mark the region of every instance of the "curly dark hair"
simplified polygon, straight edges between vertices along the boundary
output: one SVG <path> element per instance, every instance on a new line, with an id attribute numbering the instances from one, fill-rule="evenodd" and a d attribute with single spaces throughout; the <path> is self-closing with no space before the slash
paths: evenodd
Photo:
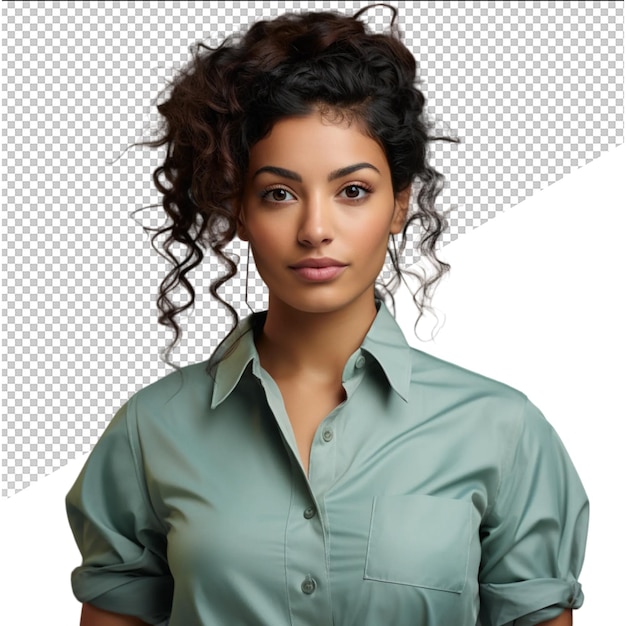
<path id="1" fill-rule="evenodd" d="M 377 4 L 365 6 L 351 17 L 334 12 L 287 13 L 271 20 L 255 22 L 246 32 L 232 35 L 215 49 L 199 42 L 192 48 L 193 58 L 173 79 L 167 99 L 157 106 L 162 119 L 158 138 L 139 145 L 167 148 L 164 161 L 152 174 L 169 221 L 152 235 L 152 246 L 174 266 L 161 283 L 158 297 L 159 323 L 173 329 L 174 337 L 165 352 L 165 362 L 179 370 L 168 358 L 182 333 L 175 317 L 194 304 L 195 292 L 186 275 L 200 264 L 208 246 L 225 266 L 225 272 L 210 284 L 210 293 L 232 314 L 234 331 L 239 319 L 236 311 L 217 291 L 237 273 L 237 258 L 224 250 L 236 235 L 237 217 L 235 208 L 243 190 L 250 148 L 269 133 L 275 123 L 283 117 L 309 114 L 316 108 L 331 115 L 349 116 L 358 120 L 368 134 L 382 146 L 389 163 L 394 194 L 418 182 L 417 207 L 409 212 L 398 247 L 392 235 L 388 249 L 393 270 L 391 280 L 377 280 L 377 297 L 390 297 L 404 278 L 399 259 L 407 244 L 407 230 L 415 221 L 421 227 L 416 253 L 430 263 L 435 272 L 418 276 L 420 286 L 412 292 L 420 319 L 438 281 L 450 266 L 437 258 L 435 248 L 447 222 L 435 208 L 435 200 L 443 188 L 444 177 L 428 164 L 428 143 L 437 140 L 459 142 L 456 138 L 431 136 L 424 110 L 425 98 L 417 86 L 416 59 L 402 42 L 396 23 L 397 9 L 384 3 L 393 13 L 389 33 L 375 34 L 358 17 Z M 191 299 L 177 306 L 170 296 L 180 285 L 189 293 Z M 179 260 L 171 248 L 181 243 L 187 254 Z M 159 252 L 154 243 L 159 235 L 167 235 Z"/>

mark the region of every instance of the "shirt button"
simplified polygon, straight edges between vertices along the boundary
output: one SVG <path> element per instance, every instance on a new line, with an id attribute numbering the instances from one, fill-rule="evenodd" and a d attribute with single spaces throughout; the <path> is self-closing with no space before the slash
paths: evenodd
<path id="1" fill-rule="evenodd" d="M 330 442 L 333 438 L 333 431 L 329 429 L 327 429 L 323 431 L 323 435 L 322 436 L 324 441 L 326 442 Z"/>
<path id="2" fill-rule="evenodd" d="M 316 513 L 315 507 L 309 507 L 305 509 L 303 514 L 305 519 L 310 519 L 314 517 Z"/>
<path id="3" fill-rule="evenodd" d="M 355 367 L 359 369 L 363 367 L 365 365 L 365 361 L 366 361 L 365 357 L 361 355 L 357 358 L 355 363 Z"/>
<path id="4" fill-rule="evenodd" d="M 307 577 L 303 582 L 301 586 L 302 592 L 308 595 L 312 594 L 315 591 L 316 587 L 316 583 L 314 579 L 310 577 Z"/>

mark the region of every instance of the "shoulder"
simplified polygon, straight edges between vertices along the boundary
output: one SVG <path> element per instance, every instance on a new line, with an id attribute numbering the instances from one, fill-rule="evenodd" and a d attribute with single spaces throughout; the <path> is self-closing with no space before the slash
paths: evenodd
<path id="1" fill-rule="evenodd" d="M 190 424 L 199 420 L 210 410 L 210 403 L 214 382 L 207 370 L 208 360 L 185 366 L 168 374 L 135 392 L 123 406 L 131 431 L 146 431 L 165 426 L 169 424 L 174 425 Z"/>
<path id="2" fill-rule="evenodd" d="M 172 372 L 135 392 L 119 409 L 100 441 L 107 440 L 113 444 L 111 436 L 114 430 L 127 441 L 136 463 L 140 467 L 149 466 L 153 472 L 157 468 L 169 466 L 166 461 L 167 457 L 179 459 L 188 454 L 197 447 L 208 421 L 213 385 L 213 380 L 207 371 L 208 362 L 204 361 L 186 366 Z"/>
<path id="3" fill-rule="evenodd" d="M 522 402 L 526 400 L 526 395 L 521 391 L 501 381 L 486 376 L 480 373 L 414 348 L 411 348 L 411 383 L 426 389 L 437 388 L 441 391 L 442 387 L 452 394 L 459 394 L 486 395 L 496 397 L 500 397 L 509 401 Z"/>
<path id="4" fill-rule="evenodd" d="M 168 374 L 137 391 L 130 399 L 137 405 L 146 408 L 161 408 L 166 407 L 170 410 L 183 407 L 191 403 L 195 404 L 203 399 L 210 398 L 214 382 L 207 370 L 208 361 L 204 361 L 185 366 Z"/>
<path id="5" fill-rule="evenodd" d="M 441 414 L 454 414 L 459 419 L 473 424 L 485 433 L 492 429 L 501 433 L 506 429 L 508 439 L 519 434 L 524 427 L 542 430 L 548 425 L 544 417 L 532 403 L 524 392 L 508 384 L 411 347 L 411 395 L 430 412 Z"/>

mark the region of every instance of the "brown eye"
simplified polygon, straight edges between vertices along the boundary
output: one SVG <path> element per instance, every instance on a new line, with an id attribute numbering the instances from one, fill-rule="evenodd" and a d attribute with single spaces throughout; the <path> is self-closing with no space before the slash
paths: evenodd
<path id="1" fill-rule="evenodd" d="M 285 189 L 281 188 L 275 188 L 264 191 L 261 195 L 262 199 L 270 202 L 281 203 L 289 200 L 293 198 L 291 193 Z"/>
<path id="2" fill-rule="evenodd" d="M 363 186 L 355 184 L 352 184 L 345 187 L 342 191 L 346 198 L 353 200 L 360 200 L 365 198 L 371 191 Z"/>

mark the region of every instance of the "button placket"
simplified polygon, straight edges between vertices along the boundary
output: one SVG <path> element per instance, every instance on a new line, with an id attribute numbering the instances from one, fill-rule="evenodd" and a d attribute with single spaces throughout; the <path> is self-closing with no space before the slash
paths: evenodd
<path id="1" fill-rule="evenodd" d="M 308 480 L 313 498 L 318 500 L 332 486 L 335 476 L 335 457 L 338 433 L 334 427 L 335 423 L 336 414 L 329 415 L 316 433 L 312 444 L 309 462 L 309 473 Z"/>
<path id="2" fill-rule="evenodd" d="M 293 490 L 288 514 L 285 538 L 285 580 L 287 587 L 291 624 L 315 624 L 321 626 L 332 626 L 333 622 L 329 583 L 328 550 L 329 546 L 325 520 L 323 497 L 319 499 L 311 483 L 298 470 L 297 461 L 292 459 Z M 323 442 L 319 431 L 314 443 L 320 449 L 328 445 Z"/>

